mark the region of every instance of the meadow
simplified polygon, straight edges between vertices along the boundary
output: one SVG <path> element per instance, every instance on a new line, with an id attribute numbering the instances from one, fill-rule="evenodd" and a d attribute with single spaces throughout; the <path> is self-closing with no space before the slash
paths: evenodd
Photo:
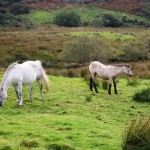
<path id="1" fill-rule="evenodd" d="M 106 90 L 102 89 L 101 83 L 98 88 L 99 92 L 98 94 L 90 91 L 88 82 L 82 78 L 70 78 L 59 76 L 53 76 L 49 76 L 51 88 L 51 91 L 47 93 L 44 92 L 44 101 L 39 100 L 40 95 L 37 83 L 34 84 L 33 97 L 32 101 L 29 100 L 29 91 L 28 87 L 23 87 L 23 95 L 24 103 L 22 107 L 18 106 L 14 89 L 10 87 L 7 100 L 0 109 L 0 149 L 3 150 L 13 150 L 11 149 L 20 150 L 30 149 L 43 150 L 59 149 L 72 150 L 121 150 L 123 141 L 122 138 L 125 127 L 132 120 L 136 118 L 144 118 L 149 117 L 150 111 L 149 103 L 141 103 L 133 101 L 132 98 L 133 94 L 137 91 L 147 87 L 150 85 L 150 81 L 145 79 L 138 79 L 137 84 L 132 86 L 128 85 L 128 79 L 118 78 L 118 95 L 115 95 L 112 90 L 112 95 L 108 95 Z M 0 76 L 2 80 L 3 72 Z"/>
<path id="2" fill-rule="evenodd" d="M 40 96 L 38 84 L 34 82 L 33 95 L 33 100 L 29 101 L 29 87 L 23 87 L 23 96 L 24 102 L 23 106 L 18 106 L 16 94 L 12 86 L 10 87 L 6 101 L 0 109 L 0 150 L 24 150 L 28 149 L 39 150 L 121 150 L 123 143 L 123 135 L 126 127 L 133 119 L 150 117 L 150 107 L 148 102 L 141 102 L 133 101 L 132 97 L 134 93 L 150 86 L 150 58 L 139 61 L 133 62 L 126 60 L 122 61 L 120 56 L 125 54 L 123 50 L 125 45 L 134 45 L 135 40 L 139 44 L 130 48 L 138 49 L 140 54 L 144 53 L 140 47 L 147 39 L 148 43 L 144 48 L 149 45 L 149 38 L 150 32 L 149 23 L 149 19 L 145 17 L 137 16 L 122 12 L 103 9 L 90 5 L 67 5 L 64 7 L 41 9 L 35 8 L 31 9 L 30 13 L 14 16 L 7 14 L 8 20 L 2 20 L 0 31 L 0 82 L 7 67 L 12 63 L 16 61 L 23 62 L 27 60 L 41 60 L 50 80 L 51 91 L 47 93 L 44 88 L 44 100 L 40 101 Z M 113 51 L 112 57 L 116 59 L 110 59 L 105 62 L 107 64 L 129 63 L 133 72 L 133 78 L 128 78 L 123 76 L 117 79 L 117 83 L 118 95 L 114 94 L 112 87 L 112 95 L 108 95 L 107 90 L 102 88 L 102 80 L 97 79 L 98 89 L 99 93 L 89 91 L 89 72 L 87 67 L 89 62 L 83 64 L 75 61 L 70 62 L 63 59 L 62 54 L 65 49 L 65 45 L 74 40 L 84 36 L 97 39 L 104 39 Z M 58 13 L 68 10 L 80 14 L 81 22 L 81 26 L 77 28 L 73 28 L 59 27 L 53 24 L 54 19 Z M 93 21 L 105 14 L 110 14 L 117 17 L 121 22 L 123 18 L 128 20 L 127 26 L 115 28 L 108 27 L 94 26 Z M 13 21 L 12 26 L 9 24 Z M 131 57 L 135 56 L 133 53 Z M 145 26 L 139 26 L 140 24 Z"/>

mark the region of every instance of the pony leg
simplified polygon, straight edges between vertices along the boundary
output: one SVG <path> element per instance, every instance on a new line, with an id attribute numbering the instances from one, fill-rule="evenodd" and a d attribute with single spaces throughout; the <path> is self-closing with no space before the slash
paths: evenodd
<path id="1" fill-rule="evenodd" d="M 113 80 L 109 79 L 109 85 L 108 94 L 112 95 L 111 94 L 111 91 L 112 81 Z"/>
<path id="2" fill-rule="evenodd" d="M 13 85 L 14 88 L 16 93 L 17 99 L 18 102 L 19 100 L 19 95 L 17 86 Z"/>
<path id="3" fill-rule="evenodd" d="M 91 76 L 90 81 L 90 90 L 93 91 L 92 86 L 92 84 L 93 80 Z"/>
<path id="4" fill-rule="evenodd" d="M 20 106 L 23 105 L 22 92 L 22 83 L 19 83 L 18 86 L 18 90 L 19 88 L 18 92 L 19 100 L 19 104 Z"/>
<path id="5" fill-rule="evenodd" d="M 116 78 L 113 78 L 113 81 L 115 94 L 118 94 L 116 86 Z"/>
<path id="6" fill-rule="evenodd" d="M 37 79 L 38 85 L 39 85 L 40 93 L 40 98 L 42 101 L 43 97 L 43 92 L 42 91 L 43 87 L 41 79 Z"/>
<path id="7" fill-rule="evenodd" d="M 32 84 L 28 87 L 30 87 L 30 100 L 32 100 L 32 95 L 33 89 L 33 85 Z"/>
<path id="8" fill-rule="evenodd" d="M 92 77 L 93 86 L 94 86 L 96 93 L 98 93 L 98 91 L 94 80 L 96 76 L 96 72 L 94 75 L 94 77 Z"/>

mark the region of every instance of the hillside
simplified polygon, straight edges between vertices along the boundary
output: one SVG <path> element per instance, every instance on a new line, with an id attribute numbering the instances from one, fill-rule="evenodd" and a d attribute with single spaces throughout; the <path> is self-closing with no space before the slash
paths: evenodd
<path id="1" fill-rule="evenodd" d="M 117 21 L 120 27 L 121 26 L 125 27 L 132 26 L 150 26 L 150 20 L 149 22 L 150 12 L 150 3 L 148 2 L 143 2 L 135 0 L 129 1 L 130 0 L 121 1 L 123 0 L 107 1 L 93 1 L 86 3 L 79 3 L 81 2 L 76 3 L 76 1 L 62 1 L 44 0 L 40 1 L 26 0 L 20 1 L 22 0 L 16 0 L 12 1 L 8 0 L 7 1 L 1 0 L 0 3 L 0 27 L 5 27 L 9 26 L 25 28 L 30 28 L 37 24 L 39 25 L 48 23 L 52 24 L 54 23 L 54 19 L 59 12 L 64 11 L 72 11 L 76 12 L 80 16 L 81 20 L 80 26 L 94 26 L 98 27 L 105 26 L 101 20 L 102 20 L 104 14 L 112 15 L 112 17 L 116 18 Z M 37 22 L 35 20 L 36 18 Z"/>

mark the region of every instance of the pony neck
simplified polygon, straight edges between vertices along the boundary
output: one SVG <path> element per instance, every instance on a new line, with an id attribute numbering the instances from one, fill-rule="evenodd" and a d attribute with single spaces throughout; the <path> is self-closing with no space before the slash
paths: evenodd
<path id="1" fill-rule="evenodd" d="M 123 74 L 124 72 L 124 66 L 120 66 L 122 67 L 117 67 L 117 74 Z"/>
<path id="2" fill-rule="evenodd" d="M 5 74 L 1 83 L 1 87 L 4 91 L 8 91 L 9 87 L 10 87 L 11 83 L 8 79 L 8 74 Z"/>
<path id="3" fill-rule="evenodd" d="M 11 83 L 5 81 L 2 85 L 1 88 L 3 88 L 4 91 L 8 91 L 9 87 L 10 87 Z"/>

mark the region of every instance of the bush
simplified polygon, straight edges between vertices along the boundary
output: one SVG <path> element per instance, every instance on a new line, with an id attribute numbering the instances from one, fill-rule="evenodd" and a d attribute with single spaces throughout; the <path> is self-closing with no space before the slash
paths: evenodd
<path id="1" fill-rule="evenodd" d="M 89 73 L 88 69 L 83 69 L 82 71 L 81 69 L 80 76 L 83 78 L 87 77 Z"/>
<path id="2" fill-rule="evenodd" d="M 102 18 L 103 23 L 105 27 L 120 27 L 122 24 L 122 22 L 120 21 L 114 16 L 110 14 L 104 14 Z"/>
<path id="3" fill-rule="evenodd" d="M 81 21 L 80 17 L 76 12 L 70 11 L 63 11 L 59 13 L 58 13 L 54 19 L 54 24 L 56 24 L 60 26 L 71 27 L 79 27 L 81 23 Z"/>
<path id="4" fill-rule="evenodd" d="M 132 121 L 130 125 L 128 125 L 124 132 L 123 139 L 123 150 L 149 150 L 150 148 L 150 119 L 140 119 L 138 120 L 136 119 Z"/>
<path id="5" fill-rule="evenodd" d="M 6 15 L 2 13 L 0 13 L 0 24 L 2 25 L 6 24 Z"/>
<path id="6" fill-rule="evenodd" d="M 19 3 L 15 3 L 13 4 L 12 4 L 10 8 L 10 12 L 14 14 L 14 15 L 27 14 L 31 11 L 30 10 L 29 6 Z"/>
<path id="7" fill-rule="evenodd" d="M 7 11 L 3 8 L 0 8 L 0 13 L 2 14 L 6 14 Z"/>
<path id="8" fill-rule="evenodd" d="M 96 17 L 92 20 L 92 24 L 91 25 L 95 27 L 100 27 L 104 26 L 103 22 L 101 17 Z"/>
<path id="9" fill-rule="evenodd" d="M 142 39 L 138 39 L 134 41 L 129 41 L 123 48 L 124 55 L 123 53 L 122 58 L 122 60 L 125 61 L 133 61 L 148 60 L 150 59 L 150 53 L 149 48 L 150 50 L 150 43 L 149 45 L 150 39 L 149 35 L 148 37 L 142 37 Z"/>
<path id="10" fill-rule="evenodd" d="M 147 88 L 142 90 L 138 92 L 137 92 L 133 95 L 132 99 L 139 102 L 150 102 L 150 88 Z"/>
<path id="11" fill-rule="evenodd" d="M 29 55 L 25 53 L 15 53 L 14 56 L 14 61 L 19 61 L 21 63 L 30 59 Z"/>
<path id="12" fill-rule="evenodd" d="M 82 37 L 78 37 L 69 42 L 66 43 L 63 48 L 62 56 L 65 61 L 70 61 L 78 63 L 84 63 L 89 62 L 94 60 L 98 60 L 105 61 L 109 59 L 111 55 L 112 58 L 112 50 L 108 43 L 103 39 L 98 38 L 94 37 L 80 36 Z"/>

